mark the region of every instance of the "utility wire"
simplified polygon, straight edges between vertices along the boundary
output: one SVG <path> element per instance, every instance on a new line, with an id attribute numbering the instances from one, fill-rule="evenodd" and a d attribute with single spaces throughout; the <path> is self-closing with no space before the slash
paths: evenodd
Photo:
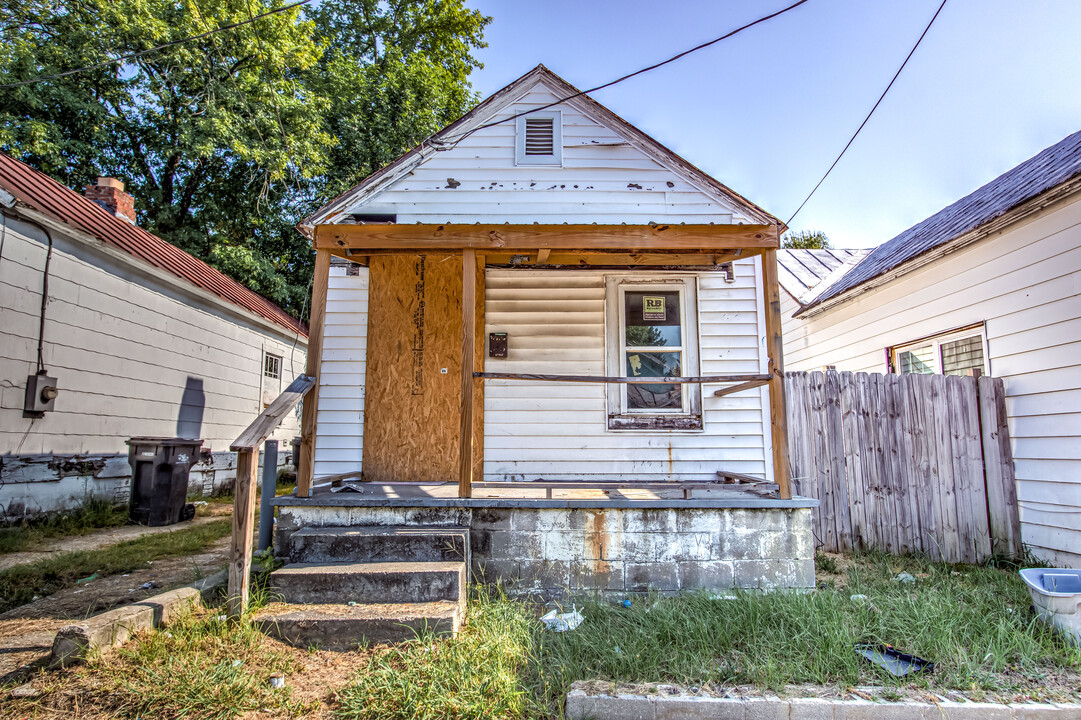
<path id="1" fill-rule="evenodd" d="M 568 101 L 615 85 L 673 62 L 693 53 L 718 43 L 754 26 L 772 19 L 790 11 L 809 1 L 800 0 L 780 10 L 753 21 L 716 38 L 689 49 L 660 62 L 638 70 L 604 84 L 578 92 L 543 106 L 515 114 L 503 119 L 475 127 L 459 136 L 442 140 L 427 141 L 439 150 L 449 150 L 456 144 L 475 132 L 507 122 L 532 113 L 542 111 Z"/>
<path id="2" fill-rule="evenodd" d="M 200 34 L 173 41 L 93 65 L 13 83 L 0 84 L 0 89 L 7 89 L 68 76 L 125 62 L 153 52 L 192 41 L 202 39 L 224 31 L 254 22 L 262 18 L 283 12 L 308 3 L 313 0 L 301 0 L 288 5 L 265 12 L 245 20 L 216 28 Z"/>
<path id="3" fill-rule="evenodd" d="M 948 0 L 943 0 L 928 24 L 883 92 L 850 139 L 822 177 L 788 220 L 785 224 L 790 226 L 792 221 L 803 208 L 827 178 L 857 137 L 881 103 L 919 46 L 944 7 Z"/>

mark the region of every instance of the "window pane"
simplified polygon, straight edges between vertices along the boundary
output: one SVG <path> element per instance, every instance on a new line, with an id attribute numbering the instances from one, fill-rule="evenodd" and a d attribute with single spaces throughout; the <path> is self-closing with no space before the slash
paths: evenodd
<path id="1" fill-rule="evenodd" d="M 912 348 L 897 352 L 899 369 L 901 374 L 933 374 L 933 346 L 929 345 L 919 348 Z"/>
<path id="2" fill-rule="evenodd" d="M 941 344 L 943 374 L 964 375 L 970 370 L 975 369 L 982 372 L 984 368 L 983 346 L 980 335 Z"/>
<path id="3" fill-rule="evenodd" d="M 679 291 L 662 291 L 660 292 L 626 292 L 624 296 L 625 344 L 629 346 L 681 346 Z"/>
<path id="4" fill-rule="evenodd" d="M 682 386 L 678 384 L 659 383 L 655 384 L 627 384 L 627 405 L 629 410 L 652 408 L 674 408 L 678 409 L 682 407 Z M 681 352 L 667 352 L 649 353 L 627 352 L 627 370 L 628 377 L 677 377 L 681 375 Z"/>

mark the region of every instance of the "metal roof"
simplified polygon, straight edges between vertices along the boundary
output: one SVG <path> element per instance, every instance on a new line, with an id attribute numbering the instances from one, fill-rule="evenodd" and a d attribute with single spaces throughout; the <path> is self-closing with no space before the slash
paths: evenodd
<path id="1" fill-rule="evenodd" d="M 106 243 L 266 320 L 307 337 L 307 326 L 288 314 L 277 305 L 191 255 L 129 222 L 113 215 L 99 205 L 38 171 L 0 151 L 0 186 L 22 203 L 63 223 L 87 233 Z"/>
<path id="2" fill-rule="evenodd" d="M 782 249 L 777 252 L 778 278 L 783 288 L 797 300 L 809 291 L 817 287 L 826 279 L 835 274 L 839 268 L 849 267 L 869 253 L 870 249 Z"/>
<path id="3" fill-rule="evenodd" d="M 890 271 L 911 259 L 951 241 L 991 221 L 1043 193 L 1081 175 L 1081 130 L 1017 166 L 968 195 L 879 246 L 838 280 L 823 289 L 804 309 L 809 309 Z"/>

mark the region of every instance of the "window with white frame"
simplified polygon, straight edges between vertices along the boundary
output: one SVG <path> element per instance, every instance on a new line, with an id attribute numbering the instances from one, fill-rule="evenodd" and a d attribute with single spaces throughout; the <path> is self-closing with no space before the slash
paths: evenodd
<path id="1" fill-rule="evenodd" d="M 275 400 L 281 391 L 282 356 L 264 352 L 263 359 L 262 396 L 262 403 L 264 407 L 268 405 Z"/>
<path id="2" fill-rule="evenodd" d="M 982 375 L 987 373 L 986 354 L 986 340 L 982 327 L 976 327 L 931 337 L 903 345 L 892 347 L 890 353 L 894 371 L 900 374 Z"/>
<path id="3" fill-rule="evenodd" d="M 661 277 L 647 278 L 609 277 L 607 283 L 608 352 L 608 375 L 632 378 L 657 378 L 656 382 L 609 384 L 607 392 L 609 429 L 675 429 L 696 430 L 702 428 L 701 386 L 697 384 L 665 382 L 665 378 L 698 375 L 698 344 L 695 282 L 693 277 Z"/>
<path id="4" fill-rule="evenodd" d="M 562 165 L 562 155 L 561 111 L 537 111 L 516 118 L 516 148 L 515 159 L 516 165 Z"/>

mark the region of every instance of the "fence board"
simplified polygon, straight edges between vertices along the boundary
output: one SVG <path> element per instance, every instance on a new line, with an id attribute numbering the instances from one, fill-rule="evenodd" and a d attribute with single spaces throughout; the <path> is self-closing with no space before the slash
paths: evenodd
<path id="1" fill-rule="evenodd" d="M 1016 557 L 1022 548 L 1002 382 L 992 378 L 863 374 L 829 372 L 789 373 L 785 381 L 789 400 L 789 439 L 792 453 L 791 470 L 800 493 L 820 500 L 814 515 L 816 540 L 821 548 L 834 551 L 877 548 L 892 553 L 922 552 L 933 559 L 977 564 L 996 554 Z"/>

